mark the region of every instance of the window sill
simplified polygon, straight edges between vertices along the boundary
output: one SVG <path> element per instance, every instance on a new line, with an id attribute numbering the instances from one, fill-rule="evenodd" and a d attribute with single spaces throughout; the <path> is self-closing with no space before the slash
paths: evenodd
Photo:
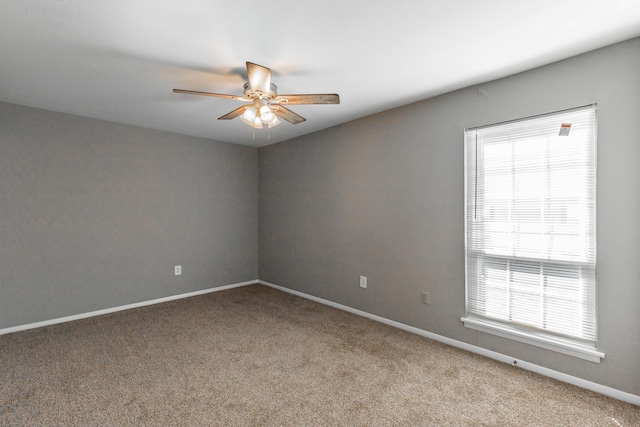
<path id="1" fill-rule="evenodd" d="M 585 346 L 571 341 L 540 334 L 531 333 L 514 328 L 495 322 L 483 319 L 464 317 L 461 320 L 465 327 L 489 334 L 495 335 L 560 353 L 596 363 L 600 363 L 601 359 L 605 357 L 605 354 L 592 347 Z"/>

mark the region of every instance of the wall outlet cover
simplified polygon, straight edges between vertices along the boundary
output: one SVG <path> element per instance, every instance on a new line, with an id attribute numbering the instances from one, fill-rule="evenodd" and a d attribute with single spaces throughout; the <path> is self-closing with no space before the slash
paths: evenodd
<path id="1" fill-rule="evenodd" d="M 425 304 L 429 305 L 429 293 L 427 292 L 423 292 L 422 295 L 422 303 Z"/>

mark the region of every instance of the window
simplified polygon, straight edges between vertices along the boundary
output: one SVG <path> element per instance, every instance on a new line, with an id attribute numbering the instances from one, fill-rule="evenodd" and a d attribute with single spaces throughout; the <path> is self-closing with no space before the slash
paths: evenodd
<path id="1" fill-rule="evenodd" d="M 467 327 L 513 339 L 596 362 L 605 355 L 596 350 L 596 284 L 595 277 L 596 257 L 595 206 L 596 136 L 596 106 L 592 105 L 542 116 L 465 130 L 466 315 L 462 320 Z"/>

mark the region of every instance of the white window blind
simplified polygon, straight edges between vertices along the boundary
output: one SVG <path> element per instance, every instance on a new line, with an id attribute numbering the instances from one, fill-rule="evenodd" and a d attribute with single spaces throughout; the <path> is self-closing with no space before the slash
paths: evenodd
<path id="1" fill-rule="evenodd" d="M 465 323 L 488 326 L 504 332 L 533 337 L 542 341 L 568 343 L 569 347 L 596 347 L 596 294 L 595 290 L 596 244 L 595 222 L 596 170 L 596 109 L 594 105 L 511 122 L 465 130 L 466 192 L 466 260 L 467 278 Z"/>

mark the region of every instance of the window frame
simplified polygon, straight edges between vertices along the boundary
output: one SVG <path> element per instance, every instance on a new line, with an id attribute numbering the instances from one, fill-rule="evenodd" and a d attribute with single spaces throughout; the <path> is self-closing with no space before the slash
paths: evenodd
<path id="1" fill-rule="evenodd" d="M 464 128 L 464 177 L 465 187 L 464 191 L 465 251 L 465 316 L 461 318 L 464 326 L 471 329 L 521 342 L 597 363 L 606 355 L 598 350 L 596 343 L 597 333 L 593 341 L 586 341 L 556 333 L 522 325 L 507 321 L 476 315 L 469 310 L 470 280 L 470 254 L 476 250 L 470 247 L 469 242 L 469 209 L 477 209 L 476 205 L 470 206 L 469 191 L 477 192 L 477 183 L 474 176 L 474 189 L 469 189 L 469 172 L 477 173 L 478 168 L 476 147 L 474 151 L 476 158 L 468 159 L 469 153 L 467 135 L 470 132 L 504 125 L 530 122 L 536 119 L 564 114 L 587 109 L 593 109 L 594 118 L 593 141 L 593 180 L 595 184 L 597 141 L 597 105 L 593 104 L 580 107 L 493 124 L 468 128 Z M 493 258 L 509 263 L 510 258 L 517 262 L 534 264 L 540 265 L 540 276 L 545 277 L 543 272 L 545 264 L 552 264 L 556 262 L 554 259 L 544 260 L 539 259 L 529 260 L 523 257 L 511 257 L 507 255 L 493 255 L 481 254 L 478 258 L 488 259 Z M 595 264 L 591 272 L 594 278 L 593 288 L 588 291 L 592 293 L 593 301 L 593 309 L 594 327 L 597 327 L 596 309 L 597 305 L 596 299 Z M 595 232 L 595 190 L 594 186 L 594 200 L 592 220 Z M 548 177 L 548 170 L 544 176 Z M 468 162 L 474 162 L 473 166 Z M 595 240 L 593 249 L 595 252 Z M 566 264 L 565 260 L 560 264 Z"/>

